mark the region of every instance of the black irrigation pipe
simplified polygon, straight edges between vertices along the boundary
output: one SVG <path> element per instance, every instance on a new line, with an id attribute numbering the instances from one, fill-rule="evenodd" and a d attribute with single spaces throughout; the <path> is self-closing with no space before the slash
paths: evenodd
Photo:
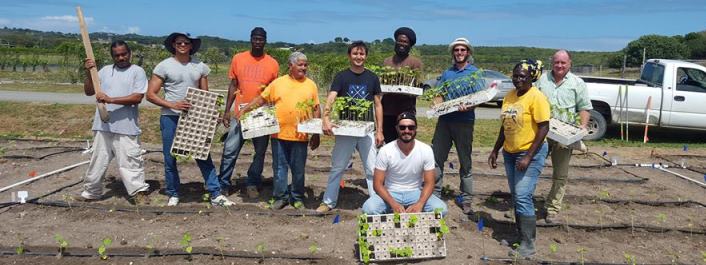
<path id="1" fill-rule="evenodd" d="M 63 201 L 30 201 L 29 204 L 41 206 L 68 208 L 87 209 L 132 213 L 151 213 L 159 215 L 164 214 L 204 214 L 208 215 L 216 212 L 214 209 L 172 209 L 175 207 L 135 206 L 131 207 L 117 206 L 110 206 L 87 203 L 75 203 L 70 204 Z M 229 208 L 223 208 L 227 212 L 241 214 L 250 214 L 268 216 L 279 216 L 302 217 L 323 217 L 332 215 L 332 213 L 319 213 L 312 210 L 304 212 L 282 211 L 278 211 L 270 210 L 266 211 L 254 210 L 237 206 L 233 206 Z"/>
<path id="2" fill-rule="evenodd" d="M 636 225 L 617 223 L 619 224 L 591 225 L 580 224 L 554 223 L 549 224 L 538 222 L 535 226 L 545 228 L 561 228 L 565 229 L 570 228 L 584 230 L 588 232 L 593 231 L 607 229 L 618 230 L 635 229 L 639 229 L 654 233 L 664 233 L 673 231 L 690 234 L 697 234 L 706 235 L 706 230 L 691 230 L 682 228 L 670 227 L 664 227 L 645 225 Z M 491 218 L 485 218 L 487 227 L 489 223 L 499 225 L 515 225 L 515 221 L 503 220 L 499 220 Z"/>
<path id="3" fill-rule="evenodd" d="M 605 178 L 601 178 L 586 176 L 579 176 L 575 177 L 570 177 L 572 181 L 591 182 L 591 183 L 595 182 L 600 183 L 632 183 L 641 184 L 646 183 L 649 179 L 627 179 Z M 502 174 L 482 173 L 473 173 L 474 176 L 480 176 L 493 177 L 506 178 L 506 175 Z M 539 178 L 542 179 L 552 179 L 552 176 L 548 175 L 540 175 Z"/>
<path id="4" fill-rule="evenodd" d="M 265 253 L 261 254 L 242 252 L 223 251 L 204 248 L 194 248 L 191 254 L 181 251 L 173 250 L 164 251 L 152 250 L 139 253 L 122 250 L 119 248 L 108 248 L 105 253 L 109 257 L 138 257 L 147 258 L 151 257 L 192 256 L 209 256 L 229 258 L 266 259 L 279 259 L 302 260 L 321 260 L 326 258 L 319 256 L 308 256 L 289 254 L 277 254 Z M 39 256 L 56 257 L 59 251 L 53 252 L 31 251 L 32 246 L 25 246 L 25 252 L 21 254 L 16 253 L 16 251 L 8 251 L 6 250 L 0 251 L 0 256 Z M 62 253 L 61 257 L 74 257 L 87 258 L 87 257 L 100 258 L 96 250 L 72 249 L 70 248 Z M 120 253 L 115 253 L 117 251 Z"/>
<path id="5" fill-rule="evenodd" d="M 625 204 L 632 203 L 651 206 L 686 206 L 693 205 L 697 206 L 706 207 L 706 204 L 696 201 L 691 200 L 669 201 L 660 201 L 638 200 L 630 199 L 626 200 L 622 199 L 607 199 L 599 198 L 591 196 L 582 196 L 566 195 L 565 199 L 569 200 L 582 201 L 597 201 L 606 203 L 617 204 Z M 505 199 L 511 199 L 511 193 L 497 191 L 492 193 L 473 193 L 474 196 L 497 197 Z M 538 196 L 534 196 L 534 200 L 539 201 L 543 201 L 545 197 Z"/>
<path id="6" fill-rule="evenodd" d="M 52 153 L 37 157 L 33 156 L 21 155 L 6 155 L 0 156 L 0 159 L 25 159 L 42 160 L 48 157 L 61 154 L 79 151 L 83 151 L 86 149 L 78 147 L 77 147 L 73 147 L 70 149 Z"/>
<path id="7" fill-rule="evenodd" d="M 484 256 L 479 259 L 484 263 L 487 263 L 488 261 L 501 262 L 508 264 L 513 264 L 517 262 L 522 263 L 525 261 L 533 262 L 533 264 L 552 265 L 577 265 L 581 264 L 586 265 L 623 265 L 626 263 L 612 263 L 600 262 L 596 262 L 564 261 L 555 261 L 541 260 L 533 258 L 528 260 L 520 258 L 516 260 L 512 258 L 500 257 L 492 257 Z M 639 263 L 642 265 L 671 265 L 674 263 Z M 676 263 L 679 264 L 684 264 L 682 263 Z"/>

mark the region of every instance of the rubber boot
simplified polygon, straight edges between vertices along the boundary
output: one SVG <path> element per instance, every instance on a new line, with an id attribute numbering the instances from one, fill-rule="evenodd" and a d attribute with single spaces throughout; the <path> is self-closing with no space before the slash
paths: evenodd
<path id="1" fill-rule="evenodd" d="M 520 245 L 517 249 L 509 251 L 509 256 L 514 257 L 518 255 L 523 258 L 529 258 L 535 254 L 536 252 L 534 244 L 536 236 L 536 216 L 524 216 L 516 215 L 517 221 L 517 227 L 520 238 Z"/>

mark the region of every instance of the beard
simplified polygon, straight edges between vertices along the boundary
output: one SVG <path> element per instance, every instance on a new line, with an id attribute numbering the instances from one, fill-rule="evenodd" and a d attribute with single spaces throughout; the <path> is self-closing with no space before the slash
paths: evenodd
<path id="1" fill-rule="evenodd" d="M 399 140 L 403 142 L 404 143 L 409 143 L 413 141 L 415 139 L 416 133 L 406 133 L 401 135 L 400 134 Z M 410 136 L 409 138 L 405 138 L 405 136 Z"/>
<path id="2" fill-rule="evenodd" d="M 408 56 L 410 51 L 410 48 L 411 47 L 398 44 L 395 44 L 395 53 L 399 56 L 404 57 Z"/>

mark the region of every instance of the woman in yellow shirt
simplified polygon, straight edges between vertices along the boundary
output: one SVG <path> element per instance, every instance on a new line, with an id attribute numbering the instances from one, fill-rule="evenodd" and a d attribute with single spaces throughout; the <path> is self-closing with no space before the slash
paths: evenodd
<path id="1" fill-rule="evenodd" d="M 515 212 L 515 218 L 520 239 L 520 245 L 517 249 L 510 252 L 511 256 L 519 255 L 526 258 L 535 254 L 534 242 L 536 235 L 536 219 L 533 200 L 533 194 L 540 174 L 544 165 L 548 150 L 545 139 L 549 129 L 548 125 L 550 117 L 550 106 L 545 96 L 533 84 L 541 74 L 541 61 L 524 60 L 515 66 L 513 70 L 512 79 L 515 89 L 509 92 L 504 99 L 501 113 L 502 125 L 494 147 L 488 159 L 489 165 L 493 168 L 497 168 L 497 158 L 499 150 L 503 148 L 504 164 L 513 201 Z"/>

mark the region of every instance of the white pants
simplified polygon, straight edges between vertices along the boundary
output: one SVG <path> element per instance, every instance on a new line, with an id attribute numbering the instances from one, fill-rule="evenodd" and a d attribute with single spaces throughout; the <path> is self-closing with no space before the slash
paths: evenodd
<path id="1" fill-rule="evenodd" d="M 90 164 L 84 179 L 84 190 L 81 195 L 85 198 L 92 199 L 97 199 L 101 197 L 103 185 L 102 180 L 111 160 L 116 157 L 120 175 L 129 196 L 132 196 L 139 192 L 148 190 L 149 186 L 145 181 L 144 166 L 144 161 L 142 157 L 142 153 L 137 136 L 133 136 L 100 131 L 94 131 L 93 153 Z"/>

